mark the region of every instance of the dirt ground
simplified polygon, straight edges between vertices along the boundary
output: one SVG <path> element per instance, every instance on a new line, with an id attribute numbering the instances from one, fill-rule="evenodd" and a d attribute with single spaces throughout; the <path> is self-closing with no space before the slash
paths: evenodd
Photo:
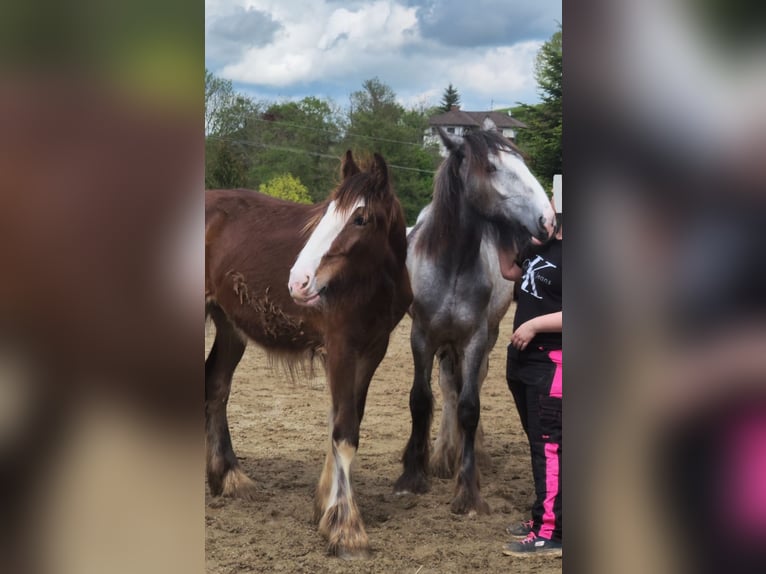
<path id="1" fill-rule="evenodd" d="M 484 425 L 486 449 L 491 458 L 491 467 L 482 469 L 482 493 L 493 511 L 489 516 L 456 516 L 448 508 L 454 488 L 453 480 L 432 479 L 431 492 L 420 496 L 394 496 L 392 487 L 401 470 L 400 458 L 410 432 L 408 397 L 413 373 L 409 337 L 410 320 L 406 317 L 392 334 L 390 346 L 371 383 L 357 457 L 352 468 L 352 481 L 371 544 L 371 558 L 348 562 L 327 556 L 325 543 L 312 520 L 314 488 L 319 477 L 327 447 L 329 394 L 322 374 L 292 382 L 276 367 L 271 368 L 262 350 L 251 343 L 236 372 L 228 409 L 234 448 L 246 472 L 261 486 L 255 502 L 206 496 L 206 564 L 208 573 L 261 572 L 349 573 L 376 572 L 417 574 L 508 571 L 545 574 L 561 572 L 561 559 L 549 557 L 513 558 L 502 555 L 506 524 L 527 517 L 534 497 L 528 450 L 504 376 L 506 342 L 510 340 L 513 306 L 502 323 L 499 341 L 490 359 L 490 370 L 482 392 L 481 419 Z M 434 379 L 435 408 L 432 438 L 441 419 L 441 399 L 438 382 Z M 212 344 L 213 326 L 206 326 L 206 352 Z"/>

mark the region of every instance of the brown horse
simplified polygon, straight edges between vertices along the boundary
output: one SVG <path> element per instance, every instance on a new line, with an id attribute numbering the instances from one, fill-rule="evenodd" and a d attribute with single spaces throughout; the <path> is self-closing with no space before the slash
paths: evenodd
<path id="1" fill-rule="evenodd" d="M 207 479 L 213 495 L 251 497 L 256 484 L 242 471 L 232 448 L 226 413 L 232 376 L 249 339 L 291 364 L 319 357 L 324 365 L 331 394 L 330 446 L 316 492 L 315 513 L 320 532 L 328 538 L 330 553 L 346 557 L 366 555 L 368 538 L 352 492 L 349 470 L 356 451 L 369 383 L 387 349 L 389 337 L 413 299 L 405 263 L 406 255 L 405 219 L 399 202 L 391 189 L 386 162 L 376 153 L 370 166 L 360 170 L 348 151 L 341 166 L 342 181 L 325 202 L 315 205 L 300 205 L 246 190 L 215 190 L 206 192 L 205 286 L 206 312 L 215 322 L 216 338 L 205 364 L 206 395 Z"/>

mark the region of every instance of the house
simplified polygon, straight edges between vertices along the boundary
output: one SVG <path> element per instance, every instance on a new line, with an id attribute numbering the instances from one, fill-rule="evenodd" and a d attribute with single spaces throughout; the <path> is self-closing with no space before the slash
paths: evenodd
<path id="1" fill-rule="evenodd" d="M 445 158 L 448 154 L 438 135 L 437 128 L 441 126 L 448 134 L 462 135 L 472 130 L 479 129 L 500 131 L 507 138 L 515 141 L 517 129 L 526 127 L 526 125 L 512 117 L 509 112 L 493 111 L 466 111 L 460 110 L 459 106 L 452 106 L 450 111 L 429 117 L 429 127 L 424 136 L 424 144 L 438 144 L 441 155 Z"/>

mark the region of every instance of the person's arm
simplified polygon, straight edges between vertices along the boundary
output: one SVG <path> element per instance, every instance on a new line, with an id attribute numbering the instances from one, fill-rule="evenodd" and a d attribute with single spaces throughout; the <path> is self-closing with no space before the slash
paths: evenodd
<path id="1" fill-rule="evenodd" d="M 556 312 L 532 318 L 519 326 L 513 333 L 511 340 L 511 344 L 516 348 L 523 351 L 536 334 L 546 332 L 562 332 L 562 311 Z"/>
<path id="2" fill-rule="evenodd" d="M 501 275 L 507 280 L 516 282 L 521 280 L 523 275 L 523 271 L 516 261 L 507 264 L 501 260 Z"/>

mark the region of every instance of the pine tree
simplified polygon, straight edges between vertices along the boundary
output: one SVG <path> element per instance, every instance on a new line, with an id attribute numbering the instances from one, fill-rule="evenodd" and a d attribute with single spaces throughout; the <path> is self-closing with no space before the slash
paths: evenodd
<path id="1" fill-rule="evenodd" d="M 460 96 L 456 88 L 450 83 L 448 87 L 446 88 L 442 97 L 440 108 L 442 111 L 447 112 L 451 110 L 452 106 L 460 106 Z"/>

